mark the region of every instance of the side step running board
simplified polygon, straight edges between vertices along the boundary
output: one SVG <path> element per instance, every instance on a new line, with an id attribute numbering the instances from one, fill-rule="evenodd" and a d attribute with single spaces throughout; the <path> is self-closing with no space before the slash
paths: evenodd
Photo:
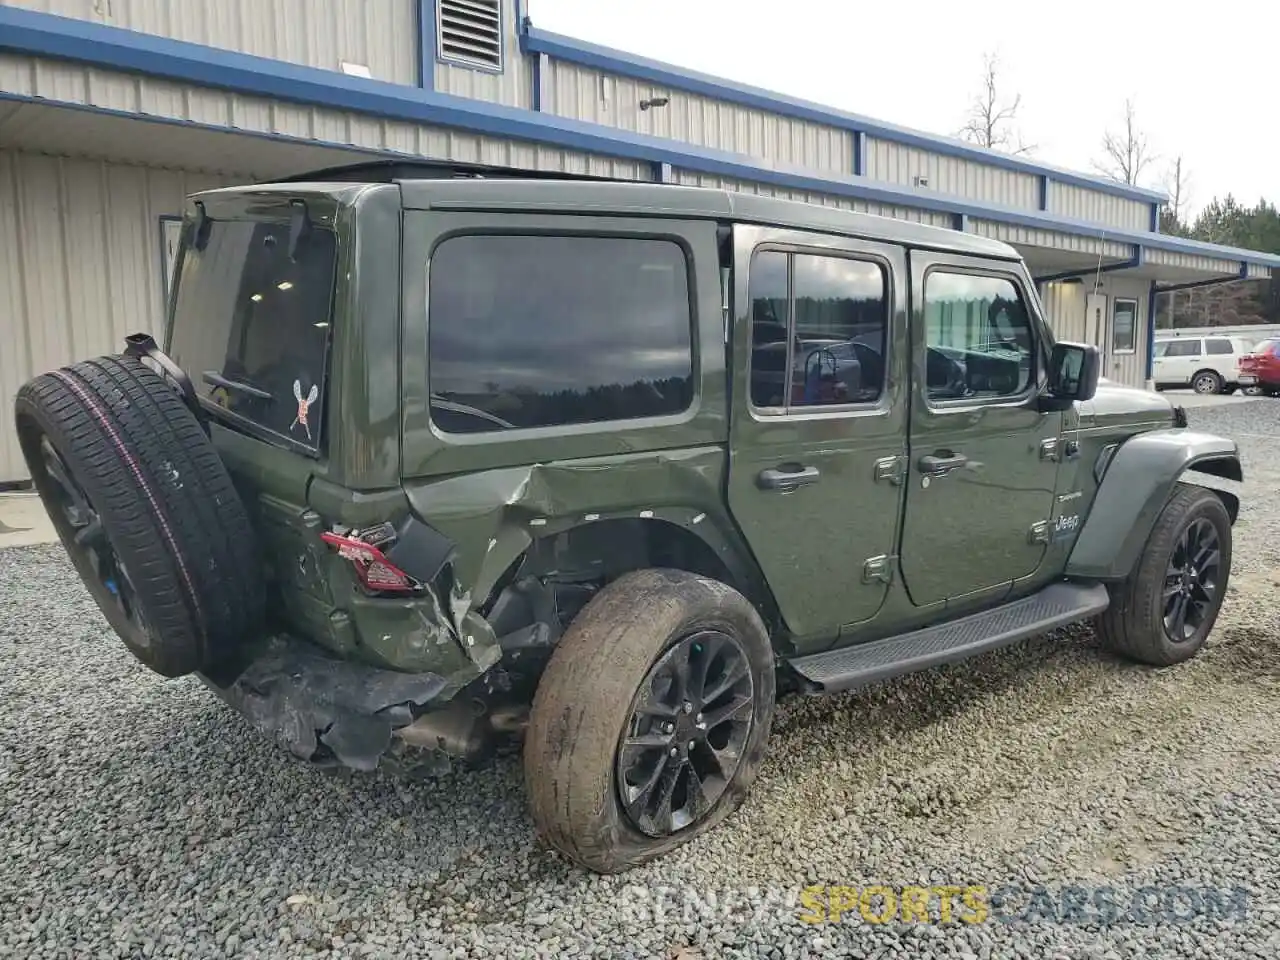
<path id="1" fill-rule="evenodd" d="M 1109 596 L 1105 585 L 1057 582 L 1033 595 L 993 609 L 898 636 L 791 659 L 790 664 L 824 693 L 846 690 L 900 675 L 962 660 L 976 654 L 1011 644 L 1102 612 L 1108 607 Z"/>

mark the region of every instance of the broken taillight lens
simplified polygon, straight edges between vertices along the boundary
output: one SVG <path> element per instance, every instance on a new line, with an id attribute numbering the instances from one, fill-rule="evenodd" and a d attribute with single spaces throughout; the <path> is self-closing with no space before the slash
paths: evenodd
<path id="1" fill-rule="evenodd" d="M 371 591 L 382 593 L 416 593 L 422 586 L 415 579 L 392 563 L 376 546 L 359 539 L 330 532 L 323 532 L 320 539 L 335 548 L 340 556 L 351 563 L 362 586 Z"/>

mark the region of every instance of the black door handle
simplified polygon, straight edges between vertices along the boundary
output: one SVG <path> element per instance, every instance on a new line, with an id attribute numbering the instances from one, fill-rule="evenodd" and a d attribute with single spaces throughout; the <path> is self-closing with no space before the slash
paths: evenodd
<path id="1" fill-rule="evenodd" d="M 804 485 L 817 482 L 820 477 L 820 472 L 817 467 L 794 465 L 787 464 L 782 468 L 772 468 L 761 471 L 757 478 L 757 484 L 761 489 L 770 490 L 790 491 Z"/>
<path id="2" fill-rule="evenodd" d="M 921 473 L 932 476 L 943 476 L 958 468 L 965 466 L 968 462 L 968 458 L 962 454 L 955 454 L 949 451 L 941 451 L 937 454 L 921 456 L 918 462 L 918 468 Z"/>

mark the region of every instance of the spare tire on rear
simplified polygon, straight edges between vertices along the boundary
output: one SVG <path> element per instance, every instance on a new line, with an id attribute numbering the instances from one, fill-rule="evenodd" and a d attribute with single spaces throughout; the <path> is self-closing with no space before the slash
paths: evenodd
<path id="1" fill-rule="evenodd" d="M 113 629 L 139 660 L 160 674 L 172 677 L 207 669 L 225 660 L 246 637 L 261 628 L 264 614 L 264 585 L 255 536 L 247 513 L 220 458 L 196 417 L 169 383 L 137 357 L 109 355 L 43 374 L 23 385 L 15 400 L 16 429 L 33 482 L 74 565 Z"/>

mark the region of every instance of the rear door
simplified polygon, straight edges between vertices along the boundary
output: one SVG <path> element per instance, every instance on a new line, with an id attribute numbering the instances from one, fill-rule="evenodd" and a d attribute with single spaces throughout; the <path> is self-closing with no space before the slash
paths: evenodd
<path id="1" fill-rule="evenodd" d="M 1193 375 L 1201 368 L 1202 356 L 1202 341 L 1198 338 L 1178 338 L 1170 342 L 1166 353 L 1167 369 L 1170 375 L 1168 382 L 1181 385 L 1189 384 Z"/>
<path id="2" fill-rule="evenodd" d="M 785 230 L 740 225 L 734 228 L 735 262 L 731 447 L 729 501 L 733 513 L 769 581 L 785 621 L 802 649 L 832 639 L 842 626 L 869 621 L 884 603 L 893 569 L 902 493 L 898 478 L 904 462 L 906 397 L 905 254 L 896 246 Z"/>
<path id="3" fill-rule="evenodd" d="M 920 607 L 944 600 L 999 598 L 1018 580 L 1036 575 L 1046 554 L 1057 479 L 1057 455 L 1064 414 L 1039 410 L 1038 400 L 1045 374 L 1048 335 L 1025 273 L 1015 265 L 945 254 L 911 251 L 913 375 L 910 428 L 910 461 L 901 552 L 902 575 L 913 603 Z"/>

